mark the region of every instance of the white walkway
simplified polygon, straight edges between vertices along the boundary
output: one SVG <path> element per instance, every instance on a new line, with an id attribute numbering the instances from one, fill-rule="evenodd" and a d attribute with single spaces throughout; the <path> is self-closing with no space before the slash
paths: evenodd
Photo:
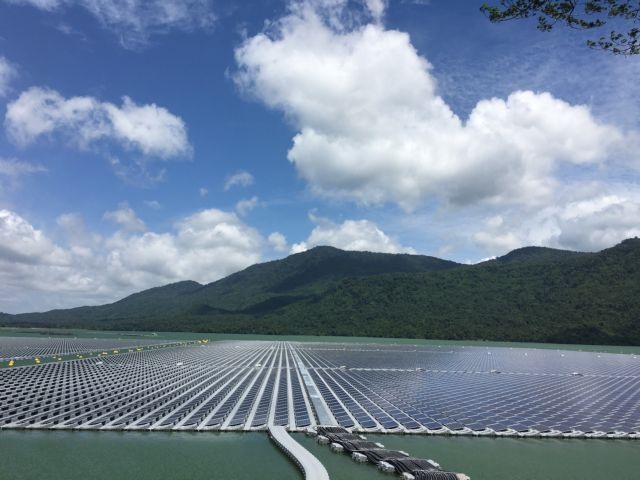
<path id="1" fill-rule="evenodd" d="M 302 471 L 306 480 L 329 480 L 329 476 L 325 468 L 320 461 L 301 445 L 292 438 L 283 426 L 269 426 L 268 430 L 270 437 L 299 467 Z"/>

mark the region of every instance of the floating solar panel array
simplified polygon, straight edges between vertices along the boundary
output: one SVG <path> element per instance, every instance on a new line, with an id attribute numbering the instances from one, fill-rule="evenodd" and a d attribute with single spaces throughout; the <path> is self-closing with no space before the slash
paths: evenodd
<path id="1" fill-rule="evenodd" d="M 640 431 L 640 356 L 553 350 L 463 347 L 426 347 L 406 346 L 299 344 L 297 349 L 300 356 L 310 367 L 317 382 L 323 384 L 322 392 L 339 425 L 350 429 L 355 422 L 358 430 L 369 430 L 369 419 L 361 413 L 363 409 L 386 431 L 485 435 L 623 437 L 638 438 Z"/>
<path id="2" fill-rule="evenodd" d="M 107 349 L 125 349 L 151 345 L 166 344 L 168 340 L 154 340 L 134 338 L 130 339 L 99 339 L 77 338 L 51 338 L 29 337 L 0 337 L 0 361 L 12 359 L 18 359 L 76 354 L 80 354 Z"/>
<path id="3" fill-rule="evenodd" d="M 302 429 L 314 424 L 313 413 L 291 355 L 292 347 L 280 342 L 220 342 L 212 345 L 177 345 L 172 348 L 120 351 L 116 354 L 31 366 L 0 369 L 0 428 L 149 429 L 193 429 L 204 430 L 265 429 L 268 424 L 280 424 L 293 429 Z"/>
<path id="4" fill-rule="evenodd" d="M 36 365 L 0 369 L 0 428 L 235 430 L 266 429 L 268 425 L 280 425 L 292 430 L 303 430 L 321 423 L 331 424 L 360 432 L 386 432 L 532 436 L 640 437 L 640 356 L 533 349 L 269 342 L 218 342 L 207 344 L 176 345 L 170 348 L 121 350 L 116 354 Z M 32 339 L 21 339 L 26 348 Z"/>

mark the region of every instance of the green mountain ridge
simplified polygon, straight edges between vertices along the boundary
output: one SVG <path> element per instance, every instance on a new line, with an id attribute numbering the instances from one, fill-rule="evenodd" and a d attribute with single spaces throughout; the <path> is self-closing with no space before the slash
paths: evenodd
<path id="1" fill-rule="evenodd" d="M 488 261 L 491 262 L 505 264 L 503 263 L 522 262 L 536 262 L 562 260 L 572 257 L 592 255 L 591 253 L 579 252 L 550 248 L 546 247 L 529 246 L 516 249 L 503 256 Z"/>
<path id="2" fill-rule="evenodd" d="M 185 313 L 192 314 L 242 312 L 246 309 L 255 310 L 256 306 L 264 302 L 268 305 L 284 305 L 292 298 L 307 298 L 318 294 L 344 278 L 396 272 L 414 272 L 433 271 L 457 267 L 457 263 L 428 256 L 345 251 L 332 247 L 321 246 L 283 259 L 253 265 L 217 281 L 204 285 L 191 281 L 183 281 L 149 289 L 133 294 L 113 303 L 99 306 L 54 310 L 48 312 L 20 314 L 12 316 L 18 321 L 67 324 L 73 322 L 102 321 L 140 318 L 145 319 L 151 316 L 163 316 Z"/>
<path id="3" fill-rule="evenodd" d="M 634 238 L 597 253 L 583 253 L 539 247 L 527 247 L 515 250 L 501 257 L 474 265 L 465 265 L 428 256 L 344 251 L 330 247 L 319 247 L 279 260 L 258 264 L 207 285 L 186 281 L 145 290 L 108 305 L 14 315 L 0 314 L 0 325 L 75 327 L 130 330 L 177 330 L 210 332 L 372 336 L 449 339 L 475 339 L 573 343 L 640 344 L 640 239 Z"/>

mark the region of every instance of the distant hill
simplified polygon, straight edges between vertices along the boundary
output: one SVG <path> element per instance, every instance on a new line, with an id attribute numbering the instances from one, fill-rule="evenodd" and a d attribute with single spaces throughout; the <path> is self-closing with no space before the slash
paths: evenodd
<path id="1" fill-rule="evenodd" d="M 514 250 L 503 256 L 489 261 L 492 262 L 504 264 L 504 263 L 523 262 L 551 262 L 559 260 L 564 260 L 572 257 L 590 255 L 585 253 L 556 249 L 545 247 L 537 247 L 532 246 L 528 247 L 525 247 Z"/>
<path id="2" fill-rule="evenodd" d="M 389 273 L 438 271 L 458 267 L 457 263 L 428 256 L 345 251 L 332 247 L 320 246 L 284 259 L 254 265 L 220 280 L 204 285 L 191 281 L 185 281 L 149 289 L 129 296 L 116 302 L 100 306 L 53 310 L 48 312 L 12 315 L 0 314 L 0 323 L 35 324 L 57 326 L 68 325 L 107 328 L 114 322 L 133 325 L 139 321 L 154 321 L 159 318 L 189 315 L 205 316 L 234 314 L 266 308 L 271 309 L 304 299 L 316 297 L 343 279 Z"/>
<path id="3" fill-rule="evenodd" d="M 421 338 L 506 340 L 575 343 L 640 344 L 640 240 L 636 238 L 597 253 L 583 253 L 537 247 L 521 248 L 501 257 L 475 265 L 464 265 L 427 256 L 344 251 L 330 247 L 319 247 L 279 260 L 255 265 L 208 285 L 187 281 L 147 290 L 107 305 L 19 315 L 0 315 L 0 324 L 7 325 L 75 327 L 107 329 L 176 330 L 215 332 L 375 336 Z"/>

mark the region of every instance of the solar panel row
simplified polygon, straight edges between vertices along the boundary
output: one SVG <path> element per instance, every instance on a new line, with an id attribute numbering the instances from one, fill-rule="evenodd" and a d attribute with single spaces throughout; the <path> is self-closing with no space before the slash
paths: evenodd
<path id="1" fill-rule="evenodd" d="M 29 337 L 0 337 L 0 361 L 12 359 L 18 359 L 40 357 L 45 357 L 85 353 L 103 350 L 124 349 L 134 348 L 142 346 L 158 345 L 170 343 L 165 340 L 142 339 L 138 338 L 126 339 L 95 339 L 73 338 L 51 338 Z"/>
<path id="2" fill-rule="evenodd" d="M 325 409 L 323 418 L 333 419 L 336 425 L 359 431 L 396 431 L 422 433 L 636 437 L 640 435 L 640 359 L 636 356 L 548 350 L 497 348 L 259 342 L 218 342 L 210 344 L 186 345 L 150 350 L 134 350 L 103 357 L 0 369 L 0 428 L 205 429 L 264 429 L 269 424 L 286 426 L 291 429 L 302 429 L 318 424 L 317 408 Z M 31 339 L 20 339 L 27 348 Z"/>
<path id="3" fill-rule="evenodd" d="M 436 350 L 415 348 L 403 350 L 381 346 L 370 348 L 355 347 L 329 348 L 325 345 L 299 345 L 301 356 L 321 374 L 349 386 L 346 390 L 356 400 L 360 391 L 406 430 L 446 431 L 452 433 L 473 433 L 532 434 L 599 435 L 619 436 L 640 430 L 640 376 L 639 363 L 636 355 L 586 354 L 582 352 L 558 352 L 547 350 L 534 351 L 531 355 L 535 362 L 527 368 L 535 372 L 535 365 L 544 365 L 547 373 L 538 375 L 513 371 L 522 369 L 523 352 L 517 349 L 497 349 L 498 353 L 479 348 L 438 350 L 432 355 L 440 364 L 437 369 L 420 358 Z M 490 352 L 500 362 L 502 374 L 497 370 L 441 368 L 442 358 L 447 358 L 458 368 L 460 361 L 478 366 Z M 580 360 L 584 360 L 592 374 L 562 374 L 568 368 L 556 359 L 566 357 L 572 369 L 581 367 Z M 366 368 L 362 366 L 379 362 L 381 355 L 394 368 Z M 372 414 L 377 408 L 367 404 L 367 410 Z M 557 372 L 549 371 L 553 363 L 558 365 Z M 516 359 L 511 366 L 508 361 L 510 356 Z M 545 356 L 552 358 L 554 362 L 543 360 Z M 353 408 L 351 413 L 357 415 L 358 409 Z M 392 428 L 392 423 L 388 422 L 386 428 Z M 620 368 L 612 371 L 612 365 Z"/>

